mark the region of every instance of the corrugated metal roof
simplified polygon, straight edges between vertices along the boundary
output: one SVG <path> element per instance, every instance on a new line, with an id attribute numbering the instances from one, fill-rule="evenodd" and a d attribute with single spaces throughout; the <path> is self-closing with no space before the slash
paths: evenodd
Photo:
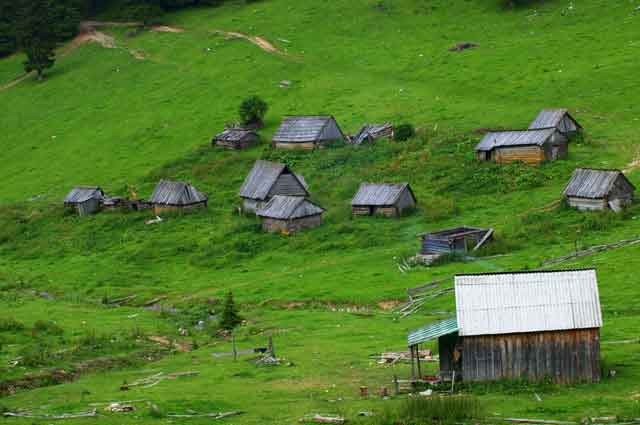
<path id="1" fill-rule="evenodd" d="M 189 183 L 174 181 L 161 180 L 156 186 L 149 202 L 155 204 L 178 206 L 183 206 L 196 204 L 207 201 L 207 195 L 198 191 Z"/>
<path id="2" fill-rule="evenodd" d="M 486 335 L 594 328 L 601 328 L 602 319 L 596 273 L 594 269 L 584 270 L 544 271 L 467 275 L 455 275 L 456 312 L 461 336 Z"/>
<path id="3" fill-rule="evenodd" d="M 258 135 L 255 131 L 243 129 L 235 128 L 230 128 L 232 129 L 227 129 L 215 136 L 215 140 L 219 141 L 232 142 L 240 142 L 246 138 L 250 138 L 257 139 Z"/>
<path id="4" fill-rule="evenodd" d="M 85 202 L 90 199 L 101 199 L 104 197 L 104 193 L 100 187 L 94 186 L 86 187 L 88 186 L 80 186 L 72 189 L 66 196 L 63 203 L 80 203 Z"/>
<path id="5" fill-rule="evenodd" d="M 246 178 L 240 190 L 240 196 L 244 198 L 262 200 L 266 199 L 272 187 L 276 182 L 278 178 L 282 173 L 287 172 L 293 174 L 304 188 L 308 192 L 308 187 L 306 182 L 302 176 L 291 172 L 285 164 L 272 162 L 263 160 L 257 160 L 252 169 Z"/>
<path id="6" fill-rule="evenodd" d="M 543 109 L 538 115 L 531 123 L 528 128 L 531 129 L 541 129 L 558 126 L 560 122 L 566 115 L 575 123 L 577 127 L 580 127 L 576 120 L 569 114 L 567 109 Z"/>
<path id="7" fill-rule="evenodd" d="M 557 130 L 554 128 L 544 128 L 546 129 L 524 130 L 489 132 L 483 138 L 476 146 L 476 151 L 490 151 L 498 147 L 513 146 L 530 146 L 534 145 L 541 146 L 545 144 Z"/>
<path id="8" fill-rule="evenodd" d="M 291 219 L 300 218 L 322 214 L 325 210 L 317 205 L 308 200 L 303 197 L 276 195 L 265 205 L 257 211 L 257 215 L 261 217 L 280 219 Z"/>
<path id="9" fill-rule="evenodd" d="M 423 343 L 427 341 L 435 339 L 445 335 L 451 334 L 459 330 L 457 320 L 456 318 L 452 318 L 420 328 L 409 333 L 408 338 L 408 346 L 412 346 Z"/>
<path id="10" fill-rule="evenodd" d="M 359 206 L 363 205 L 374 206 L 385 206 L 395 204 L 405 189 L 409 190 L 413 197 L 413 193 L 410 188 L 408 182 L 392 184 L 390 183 L 362 183 L 351 202 L 351 206 Z"/>
<path id="11" fill-rule="evenodd" d="M 617 178 L 621 176 L 633 187 L 634 187 L 628 180 L 620 170 L 610 170 L 584 169 L 580 168 L 575 170 L 569 182 L 564 191 L 565 196 L 597 199 L 602 198 L 609 194 Z"/>
<path id="12" fill-rule="evenodd" d="M 277 142 L 298 143 L 323 141 L 322 135 L 325 128 L 333 122 L 337 127 L 337 124 L 332 116 L 289 116 L 284 119 L 277 131 L 273 137 L 273 141 Z"/>

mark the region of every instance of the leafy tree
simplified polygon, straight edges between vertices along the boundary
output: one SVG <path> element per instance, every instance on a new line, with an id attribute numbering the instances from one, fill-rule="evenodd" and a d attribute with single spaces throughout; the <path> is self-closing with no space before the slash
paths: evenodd
<path id="1" fill-rule="evenodd" d="M 268 109 L 267 103 L 258 96 L 250 96 L 241 103 L 239 110 L 239 114 L 243 125 L 248 125 L 255 126 L 259 128 L 263 126 L 263 119 Z"/>
<path id="2" fill-rule="evenodd" d="M 26 72 L 36 71 L 40 81 L 43 77 L 45 70 L 51 68 L 55 62 L 55 48 L 59 42 L 73 35 L 79 21 L 79 14 L 74 2 L 67 0 L 21 0 L 17 6 L 16 17 L 16 37 L 19 45 L 24 51 L 27 56 L 24 66 Z"/>
<path id="3" fill-rule="evenodd" d="M 0 0 L 0 57 L 2 57 L 12 53 L 16 50 L 17 44 L 15 34 L 15 2 L 12 0 Z"/>
<path id="4" fill-rule="evenodd" d="M 241 323 L 243 319 L 239 314 L 236 306 L 234 301 L 232 292 L 228 292 L 227 296 L 226 294 L 222 315 L 220 322 L 220 328 L 227 330 L 232 330 Z"/>

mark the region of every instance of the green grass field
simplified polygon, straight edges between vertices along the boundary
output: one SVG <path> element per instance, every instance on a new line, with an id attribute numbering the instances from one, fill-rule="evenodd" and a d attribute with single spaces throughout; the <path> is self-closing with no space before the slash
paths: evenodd
<path id="1" fill-rule="evenodd" d="M 88 43 L 60 58 L 44 83 L 30 78 L 0 92 L 0 162 L 0 383 L 21 380 L 57 367 L 79 372 L 76 380 L 17 391 L 0 397 L 0 409 L 50 413 L 77 412 L 96 407 L 100 417 L 64 421 L 68 423 L 208 423 L 212 420 L 153 418 L 146 403 L 156 404 L 163 414 L 241 410 L 246 413 L 223 421 L 235 424 L 293 423 L 307 413 L 336 413 L 354 420 L 360 410 L 379 412 L 401 400 L 360 399 L 358 387 L 368 385 L 372 393 L 409 373 L 407 365 L 381 366 L 368 358 L 374 352 L 404 349 L 408 330 L 455 314 L 453 296 L 440 297 L 404 320 L 384 308 L 388 302 L 405 300 L 405 289 L 461 272 L 489 272 L 541 267 L 542 261 L 590 246 L 640 236 L 640 206 L 620 215 L 577 212 L 553 205 L 576 166 L 627 168 L 638 156 L 637 138 L 640 116 L 637 58 L 640 48 L 640 13 L 637 1 L 546 1 L 511 10 L 496 0 L 374 0 L 328 2 L 269 0 L 167 14 L 165 23 L 185 30 L 180 33 L 143 32 L 132 38 L 125 28 L 105 30 L 116 39 L 117 49 Z M 634 273 L 640 265 L 640 248 L 636 245 L 563 263 L 558 268 L 597 267 L 603 311 L 602 350 L 605 368 L 617 371 L 599 384 L 561 387 L 519 383 L 469 387 L 463 390 L 476 396 L 490 419 L 516 417 L 577 420 L 588 416 L 640 417 L 640 293 Z M 238 190 L 254 159 L 284 160 L 308 180 L 314 200 L 327 209 L 324 226 L 290 237 L 262 234 L 257 219 L 237 214 Z M 525 128 L 542 107 L 569 107 L 587 131 L 583 142 L 571 144 L 569 160 L 534 166 L 481 164 L 474 161 L 473 148 L 481 136 L 477 128 Z M 150 213 L 105 213 L 81 218 L 65 213 L 60 202 L 72 185 L 97 184 L 113 195 L 128 195 L 127 186 L 146 198 L 160 178 L 185 179 L 209 195 L 209 209 L 190 214 L 165 216 L 161 224 L 145 225 Z M 333 114 L 348 134 L 364 122 L 411 122 L 419 129 L 417 137 L 405 143 L 383 141 L 371 147 L 338 147 L 307 153 L 274 152 L 267 143 L 284 114 Z M 470 261 L 399 271 L 399 263 L 419 250 L 418 233 L 462 224 L 496 228 L 495 248 Z M 350 219 L 349 201 L 361 181 L 409 181 L 419 200 L 418 212 L 400 220 Z M 274 368 L 256 366 L 249 358 L 212 357 L 231 350 L 231 341 L 194 325 L 220 312 L 220 300 L 231 289 L 247 321 L 236 333 L 240 350 L 265 345 L 269 334 L 286 363 Z M 270 105 L 261 145 L 241 153 L 212 149 L 209 139 L 237 117 L 239 102 L 252 93 L 262 96 Z M 158 372 L 196 371 L 200 374 L 121 392 L 120 385 Z M 271 54 L 246 41 L 226 39 L 214 31 L 240 31 L 267 39 L 285 54 Z M 21 56 L 0 60 L 0 87 L 21 76 Z M 105 413 L 106 401 L 140 400 L 134 413 Z M 193 346 L 183 353 L 149 340 L 153 335 Z M 460 52 L 447 51 L 457 42 L 474 41 L 480 47 Z M 143 307 L 146 302 L 162 296 L 163 311 Z M 115 308 L 110 300 L 136 295 L 129 305 Z M 626 175 L 638 186 L 640 173 L 632 169 Z M 280 88 L 281 80 L 292 81 L 291 88 Z M 13 419 L 15 423 L 32 423 L 34 419 Z"/>

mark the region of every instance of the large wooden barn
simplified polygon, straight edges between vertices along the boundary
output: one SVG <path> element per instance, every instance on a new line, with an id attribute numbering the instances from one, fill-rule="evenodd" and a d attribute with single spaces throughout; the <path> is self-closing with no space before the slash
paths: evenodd
<path id="1" fill-rule="evenodd" d="M 257 160 L 252 169 L 245 179 L 239 194 L 243 201 L 243 210 L 250 212 L 255 212 L 275 195 L 281 195 L 305 197 L 309 196 L 308 188 L 304 179 L 301 175 L 293 173 L 287 165 L 263 160 Z"/>
<path id="2" fill-rule="evenodd" d="M 634 198 L 635 187 L 620 170 L 585 169 L 581 168 L 575 170 L 569 182 L 564 191 L 564 196 L 570 206 L 582 210 L 603 210 L 610 209 L 617 212 L 621 210 L 632 203 Z"/>
<path id="3" fill-rule="evenodd" d="M 531 164 L 538 164 L 545 161 L 564 159 L 568 156 L 568 137 L 554 128 L 544 128 L 546 129 L 488 132 L 475 148 L 478 160 L 505 163 L 519 161 Z"/>
<path id="4" fill-rule="evenodd" d="M 290 234 L 305 229 L 316 227 L 322 224 L 322 215 L 325 210 L 314 203 L 303 197 L 276 195 L 267 203 L 257 211 L 257 215 L 262 219 L 262 227 L 264 231 L 277 233 Z"/>
<path id="5" fill-rule="evenodd" d="M 151 204 L 156 214 L 168 211 L 176 211 L 192 209 L 207 206 L 208 199 L 207 195 L 199 191 L 189 183 L 176 181 L 161 180 L 156 186 L 154 191 L 148 202 Z"/>
<path id="6" fill-rule="evenodd" d="M 381 215 L 389 217 L 396 217 L 401 215 L 405 212 L 415 208 L 417 200 L 411 188 L 408 183 L 362 183 L 351 202 L 353 216 L 362 216 Z"/>
<path id="7" fill-rule="evenodd" d="M 98 212 L 101 207 L 101 203 L 105 195 L 101 188 L 96 186 L 86 187 L 88 186 L 80 186 L 72 189 L 67 195 L 64 200 L 65 207 L 74 209 L 80 216 L 92 214 Z"/>
<path id="8" fill-rule="evenodd" d="M 258 134 L 255 131 L 241 128 L 228 128 L 214 137 L 212 144 L 228 149 L 240 150 L 241 149 L 246 149 L 258 143 L 260 139 Z"/>
<path id="9" fill-rule="evenodd" d="M 456 318 L 424 327 L 409 334 L 408 343 L 413 355 L 422 343 L 438 339 L 441 377 L 460 379 L 466 381 L 493 381 L 505 379 L 524 379 L 534 381 L 550 379 L 557 383 L 596 382 L 600 377 L 600 331 L 602 319 L 596 273 L 595 269 L 577 270 L 455 275 Z M 415 380 L 421 368 L 412 355 L 412 362 Z"/>
<path id="10" fill-rule="evenodd" d="M 333 116 L 286 116 L 272 139 L 274 147 L 285 149 L 302 149 L 309 150 L 321 147 L 327 143 L 337 141 L 346 141 L 346 138 Z"/>
<path id="11" fill-rule="evenodd" d="M 582 126 L 571 116 L 567 109 L 543 109 L 531 123 L 528 128 L 531 130 L 537 129 L 554 128 L 558 130 L 561 133 L 568 136 L 573 136 L 582 130 Z"/>

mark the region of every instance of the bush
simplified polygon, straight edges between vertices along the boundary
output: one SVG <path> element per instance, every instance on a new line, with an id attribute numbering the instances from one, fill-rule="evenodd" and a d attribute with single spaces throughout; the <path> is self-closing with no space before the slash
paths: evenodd
<path id="1" fill-rule="evenodd" d="M 64 334 L 64 330 L 54 322 L 50 321 L 39 320 L 34 323 L 32 331 L 33 331 L 33 334 L 41 334 L 56 335 L 56 336 Z"/>
<path id="2" fill-rule="evenodd" d="M 267 103 L 258 96 L 250 96 L 242 102 L 239 108 L 239 113 L 242 125 L 251 126 L 257 128 L 261 128 L 263 125 L 263 121 L 268 109 Z"/>
<path id="3" fill-rule="evenodd" d="M 242 322 L 242 318 L 238 312 L 233 298 L 233 294 L 229 292 L 226 297 L 222 314 L 220 321 L 220 328 L 227 330 L 232 330 Z"/>
<path id="4" fill-rule="evenodd" d="M 12 318 L 8 318 L 4 319 L 0 319 L 0 332 L 18 332 L 24 330 L 25 328 L 24 324 Z"/>
<path id="5" fill-rule="evenodd" d="M 413 125 L 407 123 L 405 124 L 401 124 L 397 126 L 394 130 L 394 140 L 399 141 L 405 141 L 411 138 L 415 135 L 415 130 Z"/>

